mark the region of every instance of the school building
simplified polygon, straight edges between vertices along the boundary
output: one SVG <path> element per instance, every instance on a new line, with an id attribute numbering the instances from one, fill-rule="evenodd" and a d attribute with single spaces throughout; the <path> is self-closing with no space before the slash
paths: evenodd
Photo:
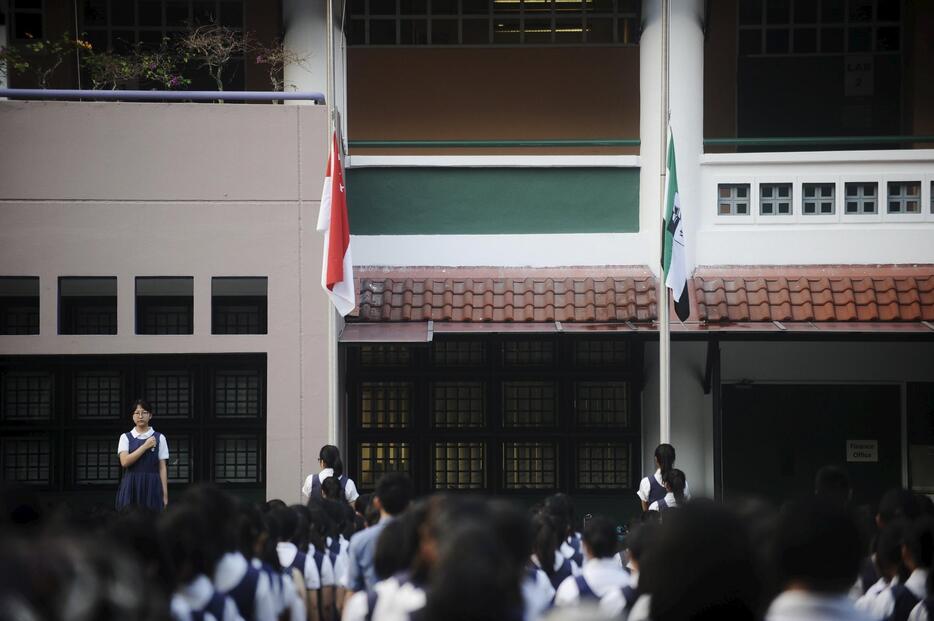
<path id="1" fill-rule="evenodd" d="M 55 498 L 111 500 L 120 477 L 115 440 L 129 425 L 128 404 L 138 395 L 154 401 L 154 426 L 165 433 L 172 449 L 170 494 L 192 481 L 213 480 L 249 496 L 296 500 L 324 442 L 338 443 L 359 489 L 369 492 L 382 471 L 405 470 L 423 493 L 446 490 L 492 493 L 529 502 L 559 490 L 573 495 L 580 512 L 606 511 L 623 519 L 638 509 L 634 494 L 659 438 L 658 288 L 661 218 L 663 38 L 660 0 L 354 0 L 347 2 L 102 0 L 81 2 L 8 0 L 6 38 L 12 42 L 38 23 L 49 34 L 72 28 L 105 45 L 174 33 L 180 18 L 213 9 L 235 26 L 282 38 L 307 59 L 284 70 L 297 90 L 325 92 L 343 136 L 358 309 L 344 320 L 334 316 L 320 287 L 321 237 L 315 230 L 329 131 L 329 106 L 5 100 L 0 106 L 0 364 L 0 471 Z M 899 484 L 934 494 L 934 83 L 934 6 L 897 0 L 671 0 L 670 106 L 690 264 L 691 319 L 671 322 L 671 438 L 693 493 L 729 499 L 752 493 L 776 500 L 808 492 L 817 467 L 831 462 L 847 467 L 862 503 Z M 231 89 L 266 90 L 262 70 L 244 57 Z M 55 86 L 75 89 L 79 71 L 68 67 Z"/>

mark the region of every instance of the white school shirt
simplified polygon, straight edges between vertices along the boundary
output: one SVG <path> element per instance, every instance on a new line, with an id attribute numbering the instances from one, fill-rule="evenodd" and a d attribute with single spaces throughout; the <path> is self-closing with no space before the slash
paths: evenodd
<path id="1" fill-rule="evenodd" d="M 664 500 L 668 507 L 669 508 L 677 507 L 678 505 L 677 500 L 673 492 L 668 492 L 664 498 Z M 659 501 L 654 501 L 649 505 L 648 510 L 651 511 L 660 511 Z"/>
<path id="2" fill-rule="evenodd" d="M 617 589 L 610 589 L 600 600 L 599 608 L 602 613 L 608 617 L 613 618 L 618 618 L 622 616 L 624 620 L 629 611 L 626 610 L 626 601 L 621 588 Z M 629 582 L 628 585 L 634 589 L 638 589 L 639 572 L 632 571 L 627 574 Z"/>
<path id="3" fill-rule="evenodd" d="M 189 583 L 179 587 L 173 597 L 170 606 L 172 617 L 177 621 L 189 621 L 192 615 L 192 611 L 201 610 L 208 604 L 216 589 L 207 576 L 200 574 Z M 235 602 L 229 597 L 224 597 L 224 611 L 222 619 L 217 619 L 209 612 L 205 611 L 204 621 L 243 621 L 239 614 Z"/>
<path id="4" fill-rule="evenodd" d="M 353 480 L 348 476 L 344 487 L 345 497 L 348 503 L 352 503 L 356 501 L 359 495 Z M 302 487 L 302 493 L 305 497 L 309 497 L 312 491 L 314 474 L 307 477 Z M 334 471 L 330 468 L 325 468 L 318 473 L 319 481 L 323 483 L 324 479 L 334 476 Z"/>
<path id="5" fill-rule="evenodd" d="M 342 536 L 344 535 L 339 535 L 339 541 L 340 547 L 333 564 L 333 571 L 336 586 L 343 587 L 349 582 L 349 541 Z M 328 536 L 327 540 L 328 548 L 332 543 L 332 538 Z"/>
<path id="6" fill-rule="evenodd" d="M 908 617 L 908 621 L 930 621 L 930 617 L 928 614 L 928 612 L 923 600 L 915 606 Z"/>
<path id="7" fill-rule="evenodd" d="M 423 608 L 426 602 L 426 594 L 422 589 L 408 582 L 400 583 L 394 576 L 384 580 L 379 581 L 372 587 L 377 596 L 374 609 L 370 615 L 368 591 L 364 590 L 355 592 L 346 602 L 342 616 L 342 621 L 365 621 L 369 615 L 372 620 L 387 621 L 409 621 L 411 614 Z"/>
<path id="8" fill-rule="evenodd" d="M 882 615 L 878 618 L 887 618 L 893 615 L 895 610 L 895 598 L 891 587 L 899 582 L 895 578 L 889 586 L 878 594 L 874 601 L 870 610 L 873 616 Z M 926 580 L 927 582 L 928 571 L 924 569 L 915 569 L 903 585 L 917 598 L 923 601 L 927 595 Z"/>
<path id="9" fill-rule="evenodd" d="M 777 596 L 773 601 L 766 612 L 765 621 L 871 621 L 871 617 L 856 608 L 851 598 L 845 594 L 833 595 L 826 595 L 803 591 L 785 591 Z"/>
<path id="10" fill-rule="evenodd" d="M 581 570 L 581 575 L 597 598 L 601 598 L 606 595 L 612 590 L 618 590 L 630 584 L 630 576 L 623 571 L 612 557 L 591 559 L 586 561 Z M 555 607 L 577 605 L 580 600 L 580 592 L 576 579 L 572 576 L 564 580 L 559 586 L 555 595 Z"/>
<path id="11" fill-rule="evenodd" d="M 216 565 L 214 577 L 214 585 L 217 590 L 224 593 L 228 593 L 240 583 L 247 572 L 249 562 L 239 551 L 223 555 Z M 260 571 L 255 593 L 253 617 L 257 621 L 276 621 L 277 615 L 276 606 L 268 576 L 265 572 Z"/>
<path id="12" fill-rule="evenodd" d="M 534 573 L 534 577 L 526 575 L 521 585 L 521 589 L 524 605 L 523 621 L 537 621 L 546 613 L 551 606 L 555 595 L 555 590 L 545 572 L 536 566 Z"/>
<path id="13" fill-rule="evenodd" d="M 643 502 L 648 502 L 649 494 L 651 490 L 651 484 L 648 477 L 645 477 L 641 480 L 639 490 L 637 491 L 637 495 Z M 663 489 L 665 486 L 660 469 L 657 469 L 654 475 L 656 481 Z M 690 499 L 689 487 L 686 481 L 684 492 L 685 499 Z"/>
<path id="14" fill-rule="evenodd" d="M 319 590 L 322 585 L 322 581 L 312 554 L 307 554 L 303 573 L 305 580 L 306 588 L 313 590 Z M 289 573 L 291 565 L 298 553 L 298 549 L 296 545 L 290 542 L 279 542 L 276 547 L 276 551 L 280 561 L 280 565 Z"/>
<path id="15" fill-rule="evenodd" d="M 158 458 L 161 460 L 169 460 L 169 451 L 165 435 L 160 433 L 160 439 L 158 443 Z M 117 452 L 118 456 L 122 452 L 129 452 L 129 442 L 124 433 L 119 436 Z M 140 434 L 134 427 L 130 432 L 132 436 L 137 439 L 147 439 L 156 431 L 151 427 L 147 432 Z"/>
<path id="16" fill-rule="evenodd" d="M 306 621 L 306 610 L 304 601 L 298 595 L 291 574 L 283 571 L 279 583 L 281 588 L 278 592 L 276 600 L 277 608 L 277 617 L 285 610 L 289 611 L 288 621 Z M 255 568 L 262 569 L 263 565 L 258 559 L 253 559 L 252 563 Z"/>
<path id="17" fill-rule="evenodd" d="M 580 575 L 581 571 L 580 567 L 572 560 L 566 558 L 560 551 L 556 551 L 553 572 L 559 571 L 565 560 L 568 560 L 570 564 L 572 577 Z M 536 554 L 532 554 L 530 558 L 535 566 L 542 568 L 541 563 Z"/>
<path id="18" fill-rule="evenodd" d="M 886 608 L 893 608 L 894 604 L 890 605 L 888 604 L 894 600 L 890 597 L 884 597 L 888 590 L 899 582 L 898 578 L 896 577 L 890 581 L 886 582 L 885 578 L 881 578 L 867 590 L 868 591 L 855 602 L 855 607 L 872 618 L 881 620 L 887 616 L 885 613 Z"/>

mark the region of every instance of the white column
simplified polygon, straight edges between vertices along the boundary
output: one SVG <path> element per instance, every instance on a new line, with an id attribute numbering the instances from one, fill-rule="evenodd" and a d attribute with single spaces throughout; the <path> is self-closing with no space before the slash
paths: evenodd
<path id="1" fill-rule="evenodd" d="M 9 5 L 8 0 L 0 0 L 0 16 L 5 17 L 4 25 L 0 28 L 0 48 L 1 48 L 7 45 L 7 33 L 12 17 L 9 11 Z M 2 70 L 0 70 L 0 88 L 8 88 L 8 75 Z"/>
<path id="2" fill-rule="evenodd" d="M 285 90 L 314 91 L 325 93 L 327 89 L 328 63 L 326 19 L 326 0 L 283 0 L 282 4 L 285 46 L 305 58 L 302 62 L 289 64 L 284 67 Z"/>

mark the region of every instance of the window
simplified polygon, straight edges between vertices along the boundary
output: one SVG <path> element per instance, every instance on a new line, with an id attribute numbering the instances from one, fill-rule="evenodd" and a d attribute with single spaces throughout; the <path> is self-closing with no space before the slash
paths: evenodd
<path id="1" fill-rule="evenodd" d="M 804 183 L 802 186 L 803 197 L 802 204 L 802 213 L 805 215 L 832 215 L 835 211 L 834 205 L 835 199 L 835 184 L 831 183 Z"/>
<path id="2" fill-rule="evenodd" d="M 11 0 L 11 9 L 10 13 L 11 17 L 13 40 L 26 41 L 44 38 L 43 9 L 43 0 Z"/>
<path id="3" fill-rule="evenodd" d="M 558 469 L 558 453 L 556 443 L 540 442 L 505 442 L 503 446 L 503 473 L 504 479 L 503 486 L 507 489 L 544 489 L 549 490 L 557 487 Z"/>
<path id="4" fill-rule="evenodd" d="M 136 333 L 153 335 L 184 334 L 193 334 L 193 277 L 136 277 Z"/>
<path id="5" fill-rule="evenodd" d="M 921 213 L 921 182 L 909 181 L 907 182 L 888 182 L 888 213 Z"/>
<path id="6" fill-rule="evenodd" d="M 119 371 L 82 371 L 76 373 L 73 380 L 74 392 L 75 416 L 80 419 L 97 420 L 121 420 L 124 404 L 122 392 L 123 377 Z"/>
<path id="7" fill-rule="evenodd" d="M 7 421 L 18 421 L 29 422 L 50 420 L 52 412 L 53 376 L 45 372 L 14 371 L 2 374 L 2 410 L 0 410 L 0 419 Z"/>
<path id="8" fill-rule="evenodd" d="M 364 442 L 360 444 L 356 470 L 357 474 L 356 482 L 359 487 L 366 489 L 373 489 L 381 476 L 388 472 L 403 472 L 411 475 L 409 448 L 408 442 Z"/>
<path id="9" fill-rule="evenodd" d="M 727 216 L 732 215 L 747 215 L 750 213 L 749 208 L 749 198 L 750 184 L 718 184 L 718 214 Z"/>
<path id="10" fill-rule="evenodd" d="M 483 489 L 486 485 L 486 474 L 485 445 L 481 442 L 436 442 L 433 447 L 432 452 L 434 461 L 432 486 L 433 490 L 456 489 Z"/>
<path id="11" fill-rule="evenodd" d="M 878 195 L 878 184 L 874 182 L 861 182 L 857 183 L 845 183 L 845 214 L 872 214 L 877 213 Z"/>
<path id="12" fill-rule="evenodd" d="M 4 481 L 16 481 L 23 484 L 46 486 L 52 482 L 52 457 L 51 442 L 47 436 L 35 435 L 31 436 L 5 436 L 0 439 L 0 468 Z"/>
<path id="13" fill-rule="evenodd" d="M 788 183 L 780 183 L 770 184 L 764 183 L 760 185 L 759 197 L 760 215 L 791 215 L 792 211 L 791 205 L 792 195 L 792 184 Z"/>
<path id="14" fill-rule="evenodd" d="M 267 295 L 268 285 L 266 277 L 214 277 L 212 281 L 212 334 L 267 334 Z"/>
<path id="15" fill-rule="evenodd" d="M 115 453 L 115 438 L 109 435 L 104 436 L 80 437 L 75 440 L 74 449 L 74 476 L 76 485 L 115 485 L 119 483 L 120 477 L 120 467 L 118 459 Z"/>
<path id="16" fill-rule="evenodd" d="M 533 381 L 514 381 L 503 383 L 502 389 L 503 397 L 503 426 L 508 427 L 551 427 L 555 425 L 557 408 L 556 399 L 556 386 L 553 382 Z"/>
<path id="17" fill-rule="evenodd" d="M 408 383 L 392 382 L 369 382 L 362 385 L 361 394 L 361 412 L 360 425 L 364 428 L 403 428 L 409 425 L 412 407 L 412 385 Z"/>
<path id="18" fill-rule="evenodd" d="M 214 454 L 214 478 L 215 482 L 240 483 L 259 483 L 262 470 L 262 447 L 257 437 L 237 434 L 222 434 L 215 437 Z"/>
<path id="19" fill-rule="evenodd" d="M 153 409 L 153 415 L 161 418 L 190 418 L 192 411 L 192 396 L 191 373 L 184 371 L 145 371 L 144 376 L 144 393 L 147 397 Z"/>
<path id="20" fill-rule="evenodd" d="M 880 53 L 898 52 L 900 48 L 900 2 L 890 0 L 772 0 L 739 0 L 739 39 L 740 55 L 776 55 Z"/>
<path id="21" fill-rule="evenodd" d="M 347 38 L 350 45 L 448 46 L 455 45 L 619 45 L 630 46 L 638 44 L 641 4 L 640 0 L 598 0 L 591 2 L 564 0 L 551 1 L 455 0 L 355 0 L 350 2 Z"/>
<path id="22" fill-rule="evenodd" d="M 86 335 L 95 334 L 117 335 L 117 277 L 60 277 L 59 282 L 59 334 L 69 335 L 76 334 Z"/>
<path id="23" fill-rule="evenodd" d="M 460 429 L 485 426 L 485 409 L 484 386 L 482 382 L 436 382 L 431 385 L 432 395 L 432 423 L 434 427 L 439 428 L 451 427 Z"/>
<path id="24" fill-rule="evenodd" d="M 581 489 L 615 489 L 624 488 L 630 485 L 631 457 L 630 444 L 622 443 L 591 441 L 586 441 L 578 444 L 577 449 L 577 486 Z"/>
<path id="25" fill-rule="evenodd" d="M 39 334 L 39 277 L 0 277 L 0 335 L 32 335 Z"/>
<path id="26" fill-rule="evenodd" d="M 263 392 L 260 373 L 254 370 L 220 370 L 215 372 L 214 379 L 214 392 L 215 416 L 223 418 L 255 418 L 261 416 L 262 412 Z"/>

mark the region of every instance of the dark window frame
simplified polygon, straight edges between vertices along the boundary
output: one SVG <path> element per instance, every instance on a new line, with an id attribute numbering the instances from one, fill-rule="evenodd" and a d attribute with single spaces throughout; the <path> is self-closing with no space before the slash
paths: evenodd
<path id="1" fill-rule="evenodd" d="M 27 296 L 0 296 L 0 335 L 40 335 L 41 309 L 41 287 L 40 276 L 1 276 L 0 281 L 31 281 L 35 283 L 36 289 L 35 295 Z M 28 321 L 22 324 L 24 328 L 15 331 L 7 328 L 12 326 L 11 318 L 15 309 L 17 314 L 30 313 Z"/>
<path id="2" fill-rule="evenodd" d="M 118 334 L 119 313 L 118 308 L 119 284 L 116 276 L 59 276 L 58 281 L 58 335 L 114 335 Z M 63 283 L 74 279 L 87 280 L 112 281 L 114 285 L 114 291 L 111 304 L 111 296 L 63 296 Z M 109 316 L 106 324 L 107 331 L 92 331 L 87 327 L 82 325 L 80 321 L 81 316 L 80 311 L 87 311 L 95 308 L 98 314 Z M 112 325 L 108 319 L 112 312 Z M 105 304 L 102 300 L 108 300 Z"/>

